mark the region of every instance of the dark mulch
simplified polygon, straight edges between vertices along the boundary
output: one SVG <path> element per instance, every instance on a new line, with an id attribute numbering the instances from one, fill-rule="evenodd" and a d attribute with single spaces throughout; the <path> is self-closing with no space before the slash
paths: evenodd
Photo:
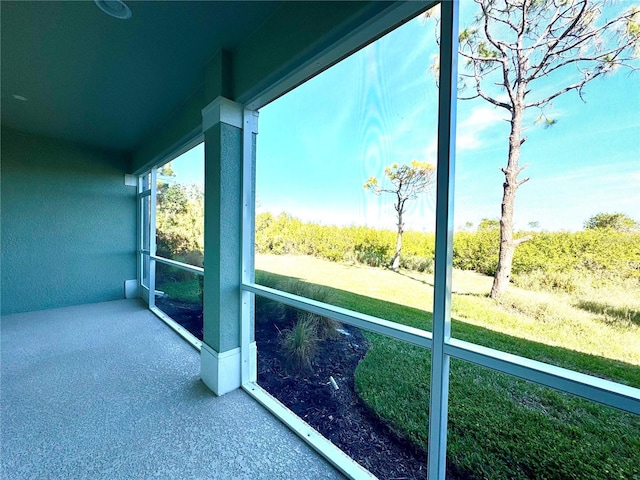
<path id="1" fill-rule="evenodd" d="M 186 302 L 174 299 L 167 296 L 161 296 L 157 295 L 155 299 L 156 306 L 175 321 L 181 325 L 200 340 L 203 340 L 203 312 L 202 305 L 190 302 Z"/>
<path id="2" fill-rule="evenodd" d="M 311 370 L 301 374 L 292 373 L 287 367 L 279 348 L 278 330 L 271 322 L 256 324 L 256 339 L 258 351 L 258 383 L 286 406 L 368 470 L 381 479 L 426 479 L 426 453 L 397 435 L 365 406 L 354 390 L 354 373 L 358 363 L 365 355 L 368 348 L 367 341 L 358 329 L 347 326 L 343 327 L 349 334 L 322 341 Z M 338 383 L 338 391 L 330 384 L 330 376 Z"/>
<path id="3" fill-rule="evenodd" d="M 349 335 L 340 335 L 336 338 L 322 341 L 311 371 L 295 374 L 287 368 L 279 347 L 279 331 L 272 322 L 257 322 L 255 333 L 258 351 L 258 382 L 261 386 L 314 428 L 381 480 L 409 480 L 426 479 L 426 453 L 398 435 L 369 410 L 354 391 L 354 373 L 359 361 L 365 356 L 368 348 L 367 341 L 358 329 L 348 326 L 343 327 Z M 155 305 L 197 337 L 202 340 L 202 309 L 200 305 L 174 300 L 167 297 L 157 297 Z M 330 384 L 330 376 L 337 382 L 338 391 Z"/>

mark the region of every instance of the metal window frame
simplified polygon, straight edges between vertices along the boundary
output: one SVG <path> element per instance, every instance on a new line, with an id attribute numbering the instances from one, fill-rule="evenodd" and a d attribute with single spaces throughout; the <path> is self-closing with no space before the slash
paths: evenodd
<path id="1" fill-rule="evenodd" d="M 150 214 L 149 223 L 150 221 L 149 232 L 150 243 L 149 250 L 148 264 L 149 274 L 149 285 L 147 302 L 150 308 L 155 307 L 155 289 L 156 285 L 155 278 L 155 262 L 154 258 L 156 254 L 156 219 L 157 197 L 157 167 L 155 167 L 150 170 Z"/>
<path id="2" fill-rule="evenodd" d="M 440 55 L 438 112 L 436 206 L 435 262 L 434 272 L 433 327 L 433 342 L 431 370 L 428 458 L 428 479 L 445 478 L 446 472 L 446 450 L 450 371 L 450 357 L 445 350 L 445 345 L 451 338 L 451 307 L 452 285 L 454 188 L 457 97 L 458 17 L 459 7 L 458 0 L 452 0 L 441 3 L 440 40 Z"/>
<path id="3" fill-rule="evenodd" d="M 243 273 L 241 291 L 243 298 L 243 315 L 242 352 L 249 352 L 250 304 L 255 294 L 299 309 L 329 317 L 351 325 L 432 350 L 432 368 L 430 395 L 429 456 L 428 480 L 444 479 L 446 474 L 446 443 L 448 410 L 449 360 L 453 357 L 605 405 L 640 415 L 640 389 L 493 349 L 451 338 L 451 287 L 455 148 L 458 16 L 458 0 L 440 1 L 442 11 L 440 55 L 441 62 L 438 122 L 438 187 L 436 203 L 436 257 L 434 287 L 433 333 L 417 329 L 255 284 L 247 266 L 253 264 L 252 233 L 255 204 L 252 191 L 253 183 L 248 183 L 247 162 L 254 152 L 245 152 L 243 166 L 245 174 L 243 214 L 244 220 L 242 255 Z M 316 60 L 316 68 L 305 67 L 249 103 L 248 107 L 257 109 L 335 62 L 336 52 L 331 52 L 328 59 Z M 243 388 L 278 416 L 306 441 L 308 426 L 298 426 L 299 419 L 291 419 L 291 412 L 270 406 L 273 398 L 250 379 L 251 374 L 242 375 Z M 370 41 L 377 39 L 385 28 L 387 32 L 416 15 L 406 15 L 400 23 L 397 11 L 388 14 L 387 23 L 379 19 L 335 49 L 341 54 L 349 50 L 355 38 L 360 41 L 368 32 Z M 352 479 L 361 475 L 334 461 L 335 453 L 321 445 L 310 443 Z M 245 131 L 245 150 L 250 145 Z"/>
<path id="4" fill-rule="evenodd" d="M 149 170 L 139 175 L 138 188 L 138 226 L 140 230 L 138 234 L 138 283 L 150 310 L 191 345 L 199 351 L 202 346 L 202 342 L 155 305 L 155 298 L 156 286 L 155 277 L 156 263 L 162 263 L 197 275 L 204 276 L 204 268 L 199 267 L 156 255 L 157 177 L 157 172 L 160 167 L 174 160 L 204 141 L 204 137 L 200 131 L 194 136 L 182 144 L 171 153 L 158 162 Z M 144 222 L 144 216 L 142 211 L 144 198 L 149 197 L 149 249 L 143 248 L 143 233 L 146 226 Z M 149 286 L 143 286 L 143 280 L 144 262 L 148 262 L 149 276 Z M 149 188 L 144 188 L 143 179 L 148 176 L 149 180 Z"/>
<path id="5" fill-rule="evenodd" d="M 139 291 L 145 294 L 148 292 L 148 285 L 144 286 L 144 280 L 145 254 L 149 255 L 149 250 L 145 248 L 145 244 L 144 240 L 145 234 L 145 228 L 146 224 L 145 219 L 144 205 L 145 199 L 151 195 L 151 189 L 145 187 L 144 180 L 150 176 L 150 171 L 138 176 L 137 209 L 137 215 L 136 217 L 138 229 L 137 236 L 137 256 L 136 263 Z"/>
<path id="6" fill-rule="evenodd" d="M 346 309 L 274 289 L 257 284 L 242 284 L 242 291 L 251 292 L 259 296 L 279 302 L 307 312 L 330 318 L 349 325 L 376 333 L 411 344 L 430 349 L 432 348 L 432 334 L 426 331 L 369 315 L 360 313 Z"/>
<path id="7" fill-rule="evenodd" d="M 156 200 L 156 166 L 150 170 L 138 175 L 137 213 L 137 223 L 138 227 L 137 242 L 138 247 L 137 256 L 137 263 L 138 285 L 143 298 L 146 301 L 150 308 L 154 306 L 155 276 L 155 268 L 154 261 L 152 257 L 155 256 L 156 240 L 155 214 Z M 149 240 L 149 249 L 144 248 L 144 242 L 145 230 L 148 230 Z M 149 218 L 147 219 L 144 211 L 146 198 L 149 202 Z M 149 276 L 148 281 L 148 285 L 144 285 L 144 276 L 145 266 L 148 270 Z M 148 188 L 144 185 L 145 178 L 149 178 L 149 183 Z"/>
<path id="8" fill-rule="evenodd" d="M 431 350 L 432 370 L 430 396 L 429 455 L 428 480 L 445 478 L 449 359 L 453 357 L 605 405 L 640 415 L 640 389 L 452 338 L 450 326 L 451 290 L 451 253 L 454 174 L 456 94 L 455 90 L 457 47 L 458 0 L 441 1 L 442 13 L 440 54 L 441 64 L 438 147 L 438 186 L 436 205 L 436 259 L 434 285 L 433 333 L 273 289 L 254 283 L 254 262 L 255 180 L 253 138 L 257 131 L 257 117 L 256 110 L 345 57 L 350 53 L 402 24 L 434 3 L 405 2 L 392 7 L 380 18 L 376 18 L 329 51 L 323 53 L 278 83 L 245 104 L 243 132 L 242 188 L 243 192 L 242 257 L 242 283 L 239 293 L 242 299 L 241 326 L 241 380 L 244 390 L 271 411 L 350 478 L 364 478 L 369 473 L 355 466 L 338 449 L 307 425 L 255 383 L 255 366 L 251 359 L 251 340 L 255 295 L 278 301 L 296 308 L 329 317 L 351 325 Z M 151 292 L 155 292 L 155 261 L 203 275 L 204 269 L 156 256 L 155 245 L 156 169 L 203 141 L 202 133 L 197 134 L 147 172 L 151 177 L 150 188 L 138 193 L 139 205 L 147 195 L 154 201 L 151 207 L 152 234 L 149 251 L 142 248 L 142 237 L 138 238 L 139 268 L 148 260 Z M 149 294 L 150 309 L 196 348 L 201 349 L 201 343 L 153 304 L 154 295 Z"/>
<path id="9" fill-rule="evenodd" d="M 188 264 L 174 260 L 168 258 L 155 255 L 150 255 L 150 258 L 159 263 L 165 264 L 173 267 L 193 273 L 202 276 L 204 275 L 204 268 Z"/>
<path id="10" fill-rule="evenodd" d="M 441 357 L 451 357 L 459 359 L 542 385 L 598 403 L 632 413 L 640 414 L 640 389 L 553 365 L 453 338 L 443 340 Z M 335 319 L 341 322 L 411 344 L 434 351 L 434 335 L 430 332 L 346 309 L 256 284 L 242 284 L 242 290 L 272 300 L 309 312 Z"/>
<path id="11" fill-rule="evenodd" d="M 241 278 L 242 284 L 253 284 L 255 277 L 255 265 L 254 261 L 255 245 L 255 172 L 254 139 L 258 132 L 258 113 L 249 109 L 243 109 L 243 118 L 242 171 L 242 215 L 241 236 L 242 240 L 241 251 Z M 241 351 L 241 385 L 248 385 L 257 381 L 257 367 L 254 363 L 252 347 L 252 331 L 254 323 L 254 311 L 255 299 L 254 292 L 245 289 L 241 289 L 240 347 Z"/>

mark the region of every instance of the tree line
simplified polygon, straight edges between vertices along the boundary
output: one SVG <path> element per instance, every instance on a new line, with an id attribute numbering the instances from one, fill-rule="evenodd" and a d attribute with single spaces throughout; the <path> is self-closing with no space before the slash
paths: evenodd
<path id="1" fill-rule="evenodd" d="M 516 231 L 515 238 L 530 237 L 516 250 L 513 261 L 513 282 L 529 288 L 554 288 L 573 292 L 585 278 L 593 282 L 640 281 L 640 230 L 637 222 L 623 214 L 597 214 L 586 221 L 584 230 L 576 232 L 552 232 Z M 256 252 L 268 254 L 310 255 L 329 260 L 358 263 L 371 266 L 392 268 L 396 251 L 397 231 L 378 229 L 361 226 L 338 227 L 305 222 L 285 213 L 275 216 L 270 213 L 262 213 L 256 216 Z M 500 229 L 498 221 L 482 220 L 474 231 L 458 231 L 453 236 L 453 267 L 494 276 L 498 265 Z M 427 232 L 404 231 L 400 268 L 411 270 L 432 272 L 435 249 L 435 234 Z"/>

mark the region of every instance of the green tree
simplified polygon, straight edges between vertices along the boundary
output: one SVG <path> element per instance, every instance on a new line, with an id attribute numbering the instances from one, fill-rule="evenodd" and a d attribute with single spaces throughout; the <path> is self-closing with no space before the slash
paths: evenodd
<path id="1" fill-rule="evenodd" d="M 495 230 L 499 229 L 500 225 L 500 224 L 499 220 L 483 218 L 480 222 L 478 226 L 478 231 Z"/>
<path id="2" fill-rule="evenodd" d="M 384 175 L 392 185 L 385 187 L 381 186 L 377 177 L 370 177 L 363 186 L 364 189 L 372 192 L 377 195 L 388 193 L 394 196 L 394 208 L 396 212 L 397 224 L 397 235 L 395 252 L 391 267 L 395 271 L 399 270 L 402 245 L 402 236 L 404 232 L 404 223 L 403 216 L 406 209 L 406 201 L 415 199 L 421 194 L 431 192 L 435 186 L 436 176 L 436 166 L 427 163 L 414 160 L 411 165 L 403 164 L 393 164 L 385 168 Z"/>
<path id="3" fill-rule="evenodd" d="M 156 239 L 157 245 L 156 250 L 158 255 L 175 259 L 179 259 L 201 267 L 204 247 L 204 193 L 199 186 L 176 183 L 171 164 L 167 164 L 159 170 L 157 189 Z"/>
<path id="4" fill-rule="evenodd" d="M 622 213 L 598 213 L 587 220 L 584 224 L 584 228 L 587 230 L 608 229 L 620 232 L 630 232 L 640 230 L 640 223 L 639 223 L 630 217 Z"/>
<path id="5" fill-rule="evenodd" d="M 528 165 L 520 165 L 520 152 L 526 139 L 524 135 L 525 111 L 540 110 L 538 121 L 548 126 L 556 122 L 546 116 L 544 110 L 558 96 L 574 90 L 583 101 L 583 89 L 587 83 L 623 67 L 632 68 L 639 52 L 640 24 L 640 11 L 635 5 L 610 18 L 603 14 L 605 2 L 589 0 L 473 0 L 479 5 L 479 12 L 473 25 L 461 31 L 459 37 L 461 58 L 466 61 L 466 69 L 461 75 L 461 89 L 469 88 L 473 93 L 469 96 L 460 95 L 462 100 L 481 99 L 508 112 L 510 129 L 508 155 L 506 165 L 502 170 L 504 176 L 500 223 L 500 243 L 498 264 L 491 292 L 493 298 L 504 292 L 509 284 L 515 247 L 526 240 L 513 238 L 515 192 L 530 178 L 517 178 Z"/>

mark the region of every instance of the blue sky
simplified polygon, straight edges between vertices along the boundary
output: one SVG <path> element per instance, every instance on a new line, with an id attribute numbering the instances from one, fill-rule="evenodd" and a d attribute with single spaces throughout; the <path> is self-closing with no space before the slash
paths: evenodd
<path id="1" fill-rule="evenodd" d="M 304 220 L 328 224 L 348 225 L 355 224 L 394 229 L 395 219 L 390 197 L 377 197 L 361 188 L 369 176 L 380 176 L 388 164 L 416 161 L 436 162 L 437 90 L 430 67 L 437 52 L 433 23 L 415 19 L 260 110 L 257 162 L 257 190 L 258 212 L 286 212 Z M 532 122 L 539 112 L 531 112 L 520 164 L 531 164 L 521 175 L 532 179 L 519 189 L 516 202 L 516 228 L 528 228 L 528 222 L 538 222 L 543 230 L 580 230 L 585 220 L 598 212 L 622 212 L 640 221 L 640 76 L 621 72 L 587 84 L 584 104 L 574 92 L 558 97 L 546 113 L 559 122 L 548 130 Z M 471 221 L 475 226 L 483 218 L 499 218 L 503 176 L 499 168 L 506 165 L 508 126 L 504 112 L 481 100 L 458 101 L 456 176 L 454 222 L 458 228 Z M 407 229 L 429 231 L 434 230 L 434 196 L 425 196 L 410 205 L 405 224 Z M 462 11 L 462 25 L 469 12 Z"/>

